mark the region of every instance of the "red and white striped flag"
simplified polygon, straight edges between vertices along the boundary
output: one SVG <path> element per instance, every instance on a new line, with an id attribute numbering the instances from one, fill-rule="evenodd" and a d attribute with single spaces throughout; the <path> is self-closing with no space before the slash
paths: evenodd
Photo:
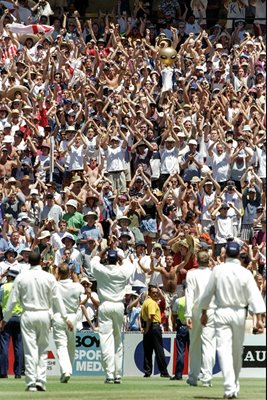
<path id="1" fill-rule="evenodd" d="M 7 24 L 6 27 L 7 30 L 13 33 L 20 34 L 33 34 L 44 33 L 44 36 L 49 36 L 53 33 L 54 29 L 54 27 L 45 25 L 35 24 L 29 25 L 25 25 L 17 23 L 13 23 L 11 24 Z"/>

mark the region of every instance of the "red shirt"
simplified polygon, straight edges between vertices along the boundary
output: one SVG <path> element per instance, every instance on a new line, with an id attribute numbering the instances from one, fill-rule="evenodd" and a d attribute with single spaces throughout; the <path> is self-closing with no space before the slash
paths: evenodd
<path id="1" fill-rule="evenodd" d="M 185 270 L 187 271 L 194 268 L 198 268 L 198 264 L 195 255 L 192 255 L 188 262 L 184 267 Z M 183 261 L 180 253 L 176 253 L 174 256 L 174 265 L 180 264 Z M 179 271 L 177 278 L 177 284 L 182 284 L 183 281 L 186 277 L 186 273 L 180 273 Z"/>

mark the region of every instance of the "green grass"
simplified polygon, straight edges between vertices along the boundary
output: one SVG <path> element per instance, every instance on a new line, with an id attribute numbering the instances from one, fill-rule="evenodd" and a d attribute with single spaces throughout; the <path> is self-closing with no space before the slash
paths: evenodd
<path id="1" fill-rule="evenodd" d="M 72 377 L 68 384 L 59 384 L 59 378 L 53 377 L 48 377 L 47 388 L 47 392 L 37 392 L 35 393 L 25 392 L 25 386 L 24 379 L 16 380 L 12 377 L 0 381 L 0 399 L 11 400 L 17 400 L 33 398 L 51 400 L 66 400 L 70 399 L 81 400 L 86 400 L 90 399 L 97 400 L 164 400 L 218 400 L 223 398 L 223 383 L 222 378 L 213 378 L 213 388 L 193 387 L 186 386 L 185 380 L 181 381 L 173 381 L 163 378 L 152 378 L 134 377 L 124 378 L 121 385 L 108 385 L 103 383 L 103 377 L 89 377 Z M 262 400 L 266 398 L 265 395 L 266 388 L 264 379 L 252 378 L 248 379 L 241 379 L 241 390 L 239 396 L 239 400 Z"/>

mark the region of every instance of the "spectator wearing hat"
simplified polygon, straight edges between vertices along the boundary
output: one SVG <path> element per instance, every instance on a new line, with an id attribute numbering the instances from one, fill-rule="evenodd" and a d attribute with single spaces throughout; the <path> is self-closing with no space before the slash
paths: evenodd
<path id="1" fill-rule="evenodd" d="M 213 178 L 210 172 L 205 177 L 199 184 L 199 190 L 201 206 L 201 215 L 200 219 L 203 231 L 208 233 L 212 224 L 212 219 L 210 213 L 209 208 L 213 203 L 215 199 L 216 195 L 220 195 L 221 191 L 220 186 Z"/>
<path id="2" fill-rule="evenodd" d="M 83 134 L 79 131 L 78 130 L 72 139 L 68 144 L 66 151 L 67 152 L 69 153 L 69 170 L 71 173 L 73 175 L 83 171 L 84 163 L 84 158 L 86 155 L 88 148 L 88 144 L 86 139 Z"/>
<path id="3" fill-rule="evenodd" d="M 242 201 L 242 197 L 241 192 L 238 191 L 236 187 L 235 182 L 231 180 L 229 180 L 228 182 L 227 180 L 227 185 L 221 193 L 221 198 L 223 202 L 229 204 L 229 202 L 233 204 L 235 208 L 239 210 L 238 214 L 232 206 L 228 211 L 228 216 L 232 217 L 233 221 L 233 232 L 234 238 L 239 237 L 240 235 L 241 217 Z"/>
<path id="4" fill-rule="evenodd" d="M 49 171 L 50 167 L 50 158 L 49 154 L 50 150 L 50 145 L 48 142 L 42 141 L 41 146 L 41 154 L 38 154 L 38 153 L 37 149 L 32 140 L 30 136 L 27 136 L 27 140 L 34 155 L 36 155 L 35 161 L 34 165 L 35 169 L 39 175 L 39 177 L 41 181 L 45 181 L 46 176 L 46 172 Z"/>
<path id="5" fill-rule="evenodd" d="M 87 224 L 81 227 L 78 233 L 77 241 L 79 244 L 80 250 L 83 251 L 87 248 L 88 242 L 88 241 L 93 239 L 95 240 L 97 245 L 99 245 L 101 241 L 103 236 L 103 232 L 102 227 L 97 221 L 98 221 L 98 216 L 96 212 L 90 211 L 83 217 L 84 220 Z"/>
<path id="6" fill-rule="evenodd" d="M 131 220 L 125 215 L 120 216 L 116 221 L 116 218 L 111 226 L 111 234 L 115 235 L 118 239 L 119 238 L 123 235 L 121 234 L 127 234 L 129 237 L 132 244 L 135 242 L 135 237 L 133 233 L 129 227 L 131 223 Z"/>
<path id="7" fill-rule="evenodd" d="M 212 163 L 211 168 L 212 166 L 213 177 L 216 182 L 218 182 L 222 190 L 226 185 L 227 181 L 230 176 L 230 163 L 231 149 L 229 145 L 228 145 L 220 134 L 220 139 L 219 139 L 211 144 L 208 150 L 208 153 L 211 158 Z M 216 150 L 213 149 L 216 145 Z"/>
<path id="8" fill-rule="evenodd" d="M 106 171 L 107 173 L 107 178 L 111 180 L 113 188 L 123 193 L 126 189 L 126 181 L 124 169 L 124 161 L 125 153 L 127 146 L 127 142 L 126 138 L 121 130 L 120 133 L 123 139 L 122 144 L 119 136 L 113 136 L 110 138 L 109 145 L 107 139 L 102 143 L 102 147 L 104 150 L 107 163 Z"/>
<path id="9" fill-rule="evenodd" d="M 246 148 L 245 144 L 241 144 L 241 142 L 238 142 L 238 146 L 237 147 L 233 153 L 230 158 L 231 166 L 231 172 L 230 176 L 231 180 L 233 180 L 238 191 L 241 192 L 241 184 L 240 182 L 241 178 L 247 169 L 248 168 L 248 164 L 251 159 L 251 155 Z"/>
<path id="10" fill-rule="evenodd" d="M 34 187 L 33 187 L 30 192 L 30 196 L 28 200 L 26 200 L 25 205 L 25 209 L 31 221 L 31 225 L 34 229 L 35 233 L 36 232 L 41 221 L 41 212 L 43 208 L 43 201 L 40 199 L 39 194 L 39 190 Z"/>
<path id="11" fill-rule="evenodd" d="M 233 219 L 228 215 L 228 211 L 231 206 L 241 218 L 241 211 L 236 208 L 233 203 L 229 202 L 227 203 L 220 203 L 218 207 L 217 207 L 212 211 L 211 216 L 214 221 L 215 234 L 214 245 L 215 243 L 214 249 L 214 253 L 215 257 L 219 256 L 222 248 L 226 245 L 227 241 L 227 237 L 230 233 L 234 237 Z"/>
<path id="12" fill-rule="evenodd" d="M 12 225 L 15 225 L 18 215 L 21 211 L 21 207 L 25 204 L 25 197 L 23 193 L 16 187 L 16 182 L 13 182 L 13 178 L 10 187 L 5 197 L 3 198 L 2 202 L 3 206 L 3 210 L 5 214 L 11 215 L 11 217 L 8 222 Z"/>
<path id="13" fill-rule="evenodd" d="M 79 230 L 85 225 L 85 222 L 81 213 L 77 211 L 78 205 L 76 200 L 71 199 L 66 202 L 66 206 L 67 212 L 63 215 L 63 219 L 67 222 L 68 226 L 67 230 L 73 234 L 75 239 L 77 238 Z"/>
<path id="14" fill-rule="evenodd" d="M 175 147 L 176 141 L 173 136 L 167 136 L 169 137 L 165 137 L 160 146 L 160 157 L 161 161 L 160 172 L 160 182 L 159 189 L 162 189 L 164 183 L 169 177 L 171 173 L 178 172 L 179 174 L 178 154 L 178 150 L 176 146 Z"/>
<path id="15" fill-rule="evenodd" d="M 150 178 L 152 174 L 151 166 L 150 162 L 152 157 L 154 148 L 152 144 L 148 142 L 145 138 L 143 138 L 135 143 L 131 148 L 131 152 L 133 165 L 134 170 L 137 170 L 141 166 L 142 170 L 147 177 Z"/>
<path id="16" fill-rule="evenodd" d="M 256 216 L 257 207 L 259 207 L 261 203 L 261 194 L 259 188 L 256 184 L 250 183 L 250 185 L 246 187 L 242 194 L 242 201 L 244 212 L 242 219 L 241 230 L 241 239 L 245 241 L 246 243 L 250 243 L 252 238 L 253 231 L 252 226 L 253 228 L 253 221 Z"/>
<path id="17" fill-rule="evenodd" d="M 78 273 L 82 274 L 83 271 L 82 266 L 82 259 L 81 252 L 77 249 L 76 244 L 75 236 L 68 232 L 64 232 L 66 233 L 63 235 L 61 240 L 64 246 L 64 247 L 59 249 L 55 252 L 55 256 L 54 265 L 57 267 L 66 259 L 65 250 L 69 250 L 70 251 L 70 255 L 68 255 L 68 264 L 74 266 L 76 265 L 78 271 L 79 265 L 80 267 L 80 272 Z"/>
<path id="18" fill-rule="evenodd" d="M 20 317 L 22 312 L 22 308 L 19 303 L 16 303 L 12 311 L 12 315 L 10 319 L 4 328 L 4 330 L 0 332 L 0 378 L 8 378 L 8 367 L 9 349 L 10 339 L 12 338 L 13 347 L 14 355 L 14 374 L 16 379 L 21 378 L 22 369 L 23 363 L 23 349 L 21 332 L 20 327 Z M 9 268 L 6 276 L 7 282 L 0 286 L 0 306 L 3 312 L 5 312 L 7 303 L 12 289 L 13 283 L 15 279 L 19 272 L 10 268 Z"/>
<path id="19" fill-rule="evenodd" d="M 57 225 L 62 218 L 63 216 L 63 211 L 60 205 L 55 204 L 54 195 L 52 192 L 47 192 L 45 196 L 45 200 L 43 209 L 41 213 L 41 221 L 49 220 L 53 221 L 53 223 Z"/>
<path id="20" fill-rule="evenodd" d="M 98 308 L 100 304 L 99 298 L 97 292 L 93 288 L 93 282 L 88 279 L 88 278 L 84 276 L 79 280 L 84 289 L 84 291 L 81 297 L 81 301 L 80 305 L 82 313 L 82 326 L 80 326 L 81 330 L 87 331 L 90 330 L 94 331 L 98 329 Z"/>
<path id="21" fill-rule="evenodd" d="M 138 296 L 143 292 L 147 290 L 147 285 L 146 283 L 147 275 L 150 271 L 150 258 L 146 254 L 146 245 L 144 241 L 141 240 L 136 242 L 134 247 L 135 249 L 134 253 L 129 256 L 130 259 L 134 266 L 134 271 L 131 277 L 130 282 L 132 286 L 132 290 L 136 292 Z"/>
<path id="22" fill-rule="evenodd" d="M 17 267 L 18 262 L 17 262 L 16 258 L 18 253 L 9 245 L 11 244 L 9 244 L 7 249 L 4 254 L 4 260 L 0 262 L 0 285 L 6 282 L 7 280 L 6 275 L 7 277 L 7 274 L 10 269 L 14 270 L 18 270 Z"/>
<path id="23" fill-rule="evenodd" d="M 140 332 L 142 328 L 141 323 L 140 317 L 141 309 L 141 295 L 138 295 L 138 293 L 132 290 L 129 294 L 130 296 L 129 304 L 128 304 L 126 309 L 127 313 L 127 330 L 136 332 Z"/>
<path id="24" fill-rule="evenodd" d="M 73 200 L 77 202 L 77 210 L 80 212 L 85 201 L 85 197 L 87 192 L 87 186 L 82 184 L 84 183 L 84 182 L 82 177 L 78 174 L 75 174 L 72 178 L 69 186 L 65 186 L 64 189 L 65 194 L 64 198 L 64 202 L 67 204 L 68 200 Z"/>
<path id="25" fill-rule="evenodd" d="M 150 277 L 148 285 L 154 285 L 159 287 L 162 288 L 163 286 L 162 278 L 160 272 L 153 270 L 153 266 L 160 264 L 165 267 L 166 263 L 165 262 L 165 258 L 163 254 L 163 250 L 161 244 L 156 242 L 153 246 L 152 251 L 150 255 L 150 271 L 151 269 Z"/>
<path id="26" fill-rule="evenodd" d="M 43 227 L 38 230 L 36 234 L 36 236 L 32 244 L 32 249 L 33 247 L 34 251 L 40 254 L 42 258 L 42 268 L 48 272 L 50 272 L 54 273 L 53 269 L 55 252 L 51 245 L 51 232 L 47 229 L 48 227 L 48 220 L 43 226 Z"/>
<path id="27" fill-rule="evenodd" d="M 194 139 L 190 139 L 188 143 L 189 149 L 189 150 L 184 156 L 182 159 L 181 164 L 181 168 L 183 171 L 183 178 L 184 182 L 190 182 L 193 177 L 196 176 L 200 177 L 201 167 L 202 169 L 203 163 L 203 159 L 199 152 L 197 150 L 198 142 Z"/>

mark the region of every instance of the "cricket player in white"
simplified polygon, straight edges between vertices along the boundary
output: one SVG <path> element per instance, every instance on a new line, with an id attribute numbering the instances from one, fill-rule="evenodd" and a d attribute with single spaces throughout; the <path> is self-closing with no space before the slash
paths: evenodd
<path id="1" fill-rule="evenodd" d="M 259 333 L 263 332 L 263 327 L 262 316 L 265 312 L 265 304 L 251 272 L 243 267 L 238 259 L 240 250 L 239 244 L 235 242 L 229 242 L 226 247 L 226 262 L 215 266 L 213 270 L 199 305 L 202 310 L 201 323 L 205 326 L 208 321 L 207 310 L 214 294 L 217 307 L 214 317 L 218 356 L 224 380 L 224 399 L 236 399 L 240 388 L 239 383 L 239 376 L 242 365 L 242 357 L 244 336 L 245 332 L 246 310 L 247 305 L 252 313 L 256 314 L 256 327 Z"/>
<path id="2" fill-rule="evenodd" d="M 99 323 L 99 333 L 102 358 L 102 364 L 106 374 L 106 378 L 105 383 L 121 383 L 123 356 L 122 331 L 124 308 L 123 300 L 126 292 L 126 287 L 134 270 L 133 264 L 128 260 L 119 260 L 117 252 L 111 249 L 106 250 L 107 256 L 107 264 L 105 265 L 100 262 L 101 258 L 98 256 L 93 257 L 91 261 L 92 274 L 97 281 L 98 294 L 100 302 L 98 311 Z"/>
<path id="3" fill-rule="evenodd" d="M 186 323 L 189 329 L 190 340 L 189 353 L 189 372 L 187 382 L 189 385 L 196 386 L 201 369 L 202 374 L 201 381 L 205 387 L 211 386 L 212 372 L 215 361 L 216 343 L 214 321 L 214 313 L 215 305 L 213 300 L 209 306 L 208 315 L 209 317 L 207 325 L 202 329 L 200 320 L 201 314 L 201 309 L 199 306 L 199 300 L 203 294 L 208 281 L 212 272 L 209 268 L 209 258 L 210 260 L 208 249 L 202 249 L 197 253 L 198 269 L 188 271 L 186 278 L 186 285 L 185 296 L 186 306 L 185 311 Z"/>
<path id="4" fill-rule="evenodd" d="M 84 292 L 84 288 L 78 281 L 74 282 L 69 276 L 69 268 L 68 264 L 64 263 L 58 266 L 58 274 L 59 280 L 57 283 L 58 289 L 64 303 L 69 320 L 71 321 L 74 327 L 72 331 L 68 330 L 60 314 L 54 310 L 53 325 L 53 335 L 57 350 L 57 354 L 61 373 L 60 383 L 67 383 L 72 373 L 72 365 L 75 354 L 75 345 L 76 347 L 75 339 L 77 320 L 77 313 L 80 303 L 81 296 Z"/>
<path id="5" fill-rule="evenodd" d="M 18 275 L 15 281 L 1 322 L 0 329 L 2 329 L 11 316 L 14 305 L 19 301 L 23 309 L 21 320 L 21 326 L 25 363 L 25 369 L 26 391 L 45 391 L 47 364 L 47 350 L 49 342 L 49 331 L 51 324 L 51 309 L 52 307 L 58 311 L 70 330 L 73 330 L 73 325 L 68 319 L 65 307 L 59 292 L 55 276 L 42 270 L 40 263 L 41 259 L 39 253 L 31 252 L 29 256 L 30 270 L 22 273 Z"/>

